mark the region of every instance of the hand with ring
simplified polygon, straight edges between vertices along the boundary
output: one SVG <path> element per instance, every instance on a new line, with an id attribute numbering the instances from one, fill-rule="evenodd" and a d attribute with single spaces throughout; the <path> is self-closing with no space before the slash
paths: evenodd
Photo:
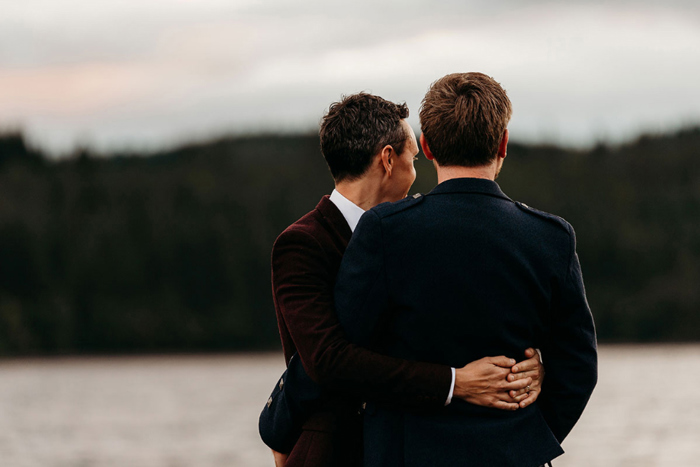
<path id="1" fill-rule="evenodd" d="M 519 390 L 511 390 L 510 395 L 514 401 L 518 403 L 520 408 L 524 408 L 536 401 L 540 393 L 545 372 L 537 351 L 533 348 L 529 348 L 524 352 L 527 359 L 514 365 L 511 369 L 511 373 L 507 377 L 507 381 L 514 382 L 522 379 L 531 378 L 532 382 L 525 387 Z"/>

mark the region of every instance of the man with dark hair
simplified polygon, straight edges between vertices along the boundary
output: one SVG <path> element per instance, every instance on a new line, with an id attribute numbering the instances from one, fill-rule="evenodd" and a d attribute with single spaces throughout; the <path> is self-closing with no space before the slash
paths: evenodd
<path id="1" fill-rule="evenodd" d="M 364 212 L 380 203 L 404 198 L 415 179 L 414 159 L 419 150 L 415 136 L 406 119 L 409 109 L 370 94 L 362 93 L 349 96 L 331 106 L 321 125 L 321 148 L 337 186 L 330 196 L 323 197 L 315 209 L 287 228 L 276 240 L 272 254 L 273 295 L 287 368 L 259 418 L 262 439 L 276 452 L 277 465 L 298 466 L 352 466 L 361 463 L 361 424 L 359 396 L 397 406 L 438 410 L 458 399 L 480 406 L 510 411 L 525 408 L 535 401 L 539 393 L 542 369 L 534 350 L 522 348 L 512 356 L 519 357 L 525 352 L 528 359 L 516 365 L 515 358 L 483 356 L 455 367 L 428 360 L 410 360 L 382 355 L 350 343 L 340 327 L 333 305 L 333 287 L 342 256 L 356 224 Z"/>
<path id="2" fill-rule="evenodd" d="M 330 106 L 321 126 L 319 134 L 321 141 L 321 151 L 336 183 L 348 180 L 356 180 L 365 174 L 378 149 L 390 145 L 396 154 L 402 154 L 409 139 L 408 131 L 401 122 L 408 117 L 408 107 L 404 104 L 395 104 L 372 94 L 361 93 L 346 97 L 340 102 L 335 102 Z"/>
<path id="3" fill-rule="evenodd" d="M 425 96 L 420 114 L 422 149 L 437 171 L 439 185 L 429 193 L 373 208 L 363 215 L 347 248 L 336 280 L 335 299 L 337 315 L 350 340 L 380 353 L 411 360 L 439 362 L 455 367 L 487 355 L 517 356 L 525 346 L 539 348 L 548 371 L 539 401 L 521 410 L 505 412 L 456 400 L 442 409 L 430 412 L 400 409 L 381 402 L 368 404 L 364 419 L 364 466 L 541 466 L 563 453 L 560 445 L 582 413 L 597 381 L 596 339 L 593 321 L 585 295 L 572 227 L 562 219 L 510 200 L 495 182 L 506 155 L 511 104 L 501 85 L 482 73 L 456 73 L 436 81 Z"/>

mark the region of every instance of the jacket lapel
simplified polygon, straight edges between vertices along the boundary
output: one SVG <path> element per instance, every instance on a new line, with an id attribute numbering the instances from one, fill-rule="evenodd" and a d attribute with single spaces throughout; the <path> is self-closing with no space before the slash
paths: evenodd
<path id="1" fill-rule="evenodd" d="M 340 211 L 330 199 L 328 195 L 325 195 L 320 201 L 316 207 L 316 209 L 320 215 L 321 221 L 329 232 L 331 232 L 341 243 L 343 251 L 344 251 L 352 235 L 352 232 L 349 225 Z"/>

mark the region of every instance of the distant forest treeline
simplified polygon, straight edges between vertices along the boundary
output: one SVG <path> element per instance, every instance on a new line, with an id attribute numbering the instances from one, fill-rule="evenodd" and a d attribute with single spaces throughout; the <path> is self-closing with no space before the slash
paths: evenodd
<path id="1" fill-rule="evenodd" d="M 274 239 L 286 226 L 315 206 L 320 197 L 332 189 L 332 182 L 319 151 L 316 135 L 233 137 L 150 155 L 96 155 L 81 150 L 69 159 L 54 160 L 26 145 L 20 133 L 0 135 L 0 355 L 117 352 L 209 351 L 277 348 L 279 344 L 270 291 L 269 254 Z M 564 217 L 576 227 L 579 252 L 590 302 L 602 341 L 700 341 L 700 127 L 664 136 L 647 136 L 616 148 L 600 145 L 589 151 L 512 144 L 499 183 L 510 197 Z M 422 157 L 417 163 L 418 179 L 411 192 L 427 192 L 437 183 L 433 168 Z"/>

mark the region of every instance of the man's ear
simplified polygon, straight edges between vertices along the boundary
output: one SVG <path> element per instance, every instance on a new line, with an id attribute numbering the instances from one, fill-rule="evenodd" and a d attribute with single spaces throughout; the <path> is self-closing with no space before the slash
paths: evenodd
<path id="1" fill-rule="evenodd" d="M 379 156 L 379 160 L 385 171 L 387 175 L 391 176 L 393 168 L 393 160 L 392 156 L 394 152 L 392 145 L 386 145 L 381 151 Z"/>
<path id="2" fill-rule="evenodd" d="M 507 128 L 504 132 L 504 134 L 499 146 L 498 153 L 498 157 L 503 158 L 505 158 L 507 154 L 507 146 L 509 138 L 509 133 Z"/>
<path id="3" fill-rule="evenodd" d="M 434 157 L 429 147 L 426 139 L 425 138 L 423 133 L 421 133 L 420 138 L 420 144 L 422 149 L 425 156 L 428 160 L 434 160 Z"/>

